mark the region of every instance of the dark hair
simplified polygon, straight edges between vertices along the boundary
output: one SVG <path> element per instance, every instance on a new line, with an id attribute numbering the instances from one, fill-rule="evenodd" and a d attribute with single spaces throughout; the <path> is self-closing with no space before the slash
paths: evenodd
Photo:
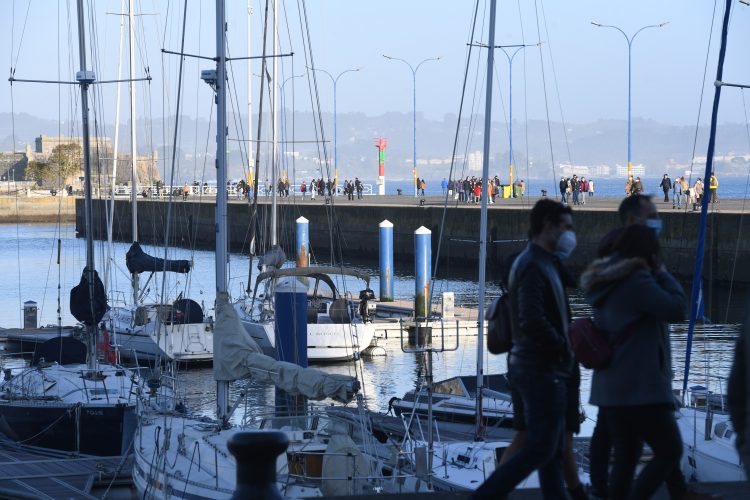
<path id="1" fill-rule="evenodd" d="M 623 199 L 618 208 L 618 214 L 622 225 L 626 224 L 630 216 L 636 217 L 641 216 L 643 208 L 643 204 L 651 202 L 653 196 L 649 195 L 639 194 L 634 194 Z"/>
<path id="2" fill-rule="evenodd" d="M 624 258 L 644 258 L 651 266 L 655 264 L 654 257 L 658 257 L 660 250 L 658 239 L 654 230 L 646 226 L 638 224 L 629 226 L 623 229 L 613 247 L 613 252 Z"/>
<path id="3" fill-rule="evenodd" d="M 573 214 L 570 207 L 551 199 L 541 199 L 535 204 L 530 213 L 530 228 L 529 233 L 531 237 L 539 235 L 542 231 L 545 223 L 549 221 L 554 224 L 559 224 L 562 215 L 567 214 Z"/>

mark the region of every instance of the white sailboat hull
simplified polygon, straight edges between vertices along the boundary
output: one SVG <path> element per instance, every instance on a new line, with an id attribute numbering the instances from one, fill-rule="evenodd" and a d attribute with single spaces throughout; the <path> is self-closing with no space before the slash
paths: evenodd
<path id="1" fill-rule="evenodd" d="M 710 440 L 705 440 L 706 410 L 691 408 L 682 408 L 679 413 L 677 421 L 683 439 L 684 447 L 682 462 L 683 472 L 687 477 L 700 482 L 713 482 L 742 481 L 746 480 L 745 474 L 735 447 L 735 435 L 727 414 L 714 413 L 712 427 L 710 434 Z"/>
<path id="2" fill-rule="evenodd" d="M 308 362 L 327 362 L 348 361 L 356 358 L 360 352 L 369 347 L 374 337 L 375 329 L 373 323 L 363 323 L 341 324 L 323 323 L 323 324 L 307 324 Z M 242 303 L 237 303 L 235 307 L 240 317 L 242 324 L 246 331 L 258 344 L 266 352 L 275 352 L 275 340 L 274 323 L 270 321 L 266 322 L 253 321 L 246 312 Z"/>
<path id="3" fill-rule="evenodd" d="M 179 324 L 175 323 L 170 324 L 156 321 L 149 321 L 141 325 L 136 324 L 134 310 L 130 308 L 112 308 L 105 320 L 111 335 L 111 342 L 119 348 L 122 357 L 130 360 L 157 359 L 182 362 L 211 362 L 213 358 L 213 325 L 209 322 Z"/>

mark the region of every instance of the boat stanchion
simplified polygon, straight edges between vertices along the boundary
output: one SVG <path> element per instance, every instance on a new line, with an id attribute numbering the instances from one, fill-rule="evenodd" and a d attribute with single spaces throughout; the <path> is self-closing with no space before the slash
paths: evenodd
<path id="1" fill-rule="evenodd" d="M 232 500 L 266 499 L 270 500 L 283 499 L 276 485 L 276 469 L 277 457 L 288 449 L 289 439 L 285 433 L 278 431 L 250 431 L 236 433 L 229 440 L 227 444 L 229 450 L 235 458 L 237 464 L 236 471 L 236 485 Z"/>

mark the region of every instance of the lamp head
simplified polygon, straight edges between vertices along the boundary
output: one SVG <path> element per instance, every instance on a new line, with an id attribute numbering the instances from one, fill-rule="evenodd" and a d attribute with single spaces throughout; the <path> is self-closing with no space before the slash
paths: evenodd
<path id="1" fill-rule="evenodd" d="M 598 27 L 602 27 L 602 24 L 598 22 L 594 21 L 591 21 L 591 24 L 594 26 Z"/>

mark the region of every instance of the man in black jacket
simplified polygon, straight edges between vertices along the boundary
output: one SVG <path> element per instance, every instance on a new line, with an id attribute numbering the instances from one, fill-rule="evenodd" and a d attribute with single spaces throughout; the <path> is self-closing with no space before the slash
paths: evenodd
<path id="1" fill-rule="evenodd" d="M 660 185 L 663 191 L 664 195 L 664 202 L 669 202 L 669 191 L 670 191 L 672 187 L 672 183 L 670 178 L 669 178 L 668 174 L 665 173 Z"/>
<path id="2" fill-rule="evenodd" d="M 497 469 L 476 491 L 475 498 L 504 498 L 534 470 L 538 470 L 540 483 L 544 498 L 569 499 L 563 480 L 562 459 L 566 406 L 566 379 L 572 375 L 573 361 L 567 337 L 568 320 L 568 301 L 560 276 L 556 258 L 565 260 L 575 248 L 576 240 L 572 227 L 572 212 L 569 207 L 548 198 L 537 201 L 530 215 L 530 243 L 514 262 L 510 274 L 509 283 L 513 336 L 513 345 L 509 360 L 509 378 L 521 396 L 525 412 L 526 437 L 521 448 L 504 464 Z"/>

